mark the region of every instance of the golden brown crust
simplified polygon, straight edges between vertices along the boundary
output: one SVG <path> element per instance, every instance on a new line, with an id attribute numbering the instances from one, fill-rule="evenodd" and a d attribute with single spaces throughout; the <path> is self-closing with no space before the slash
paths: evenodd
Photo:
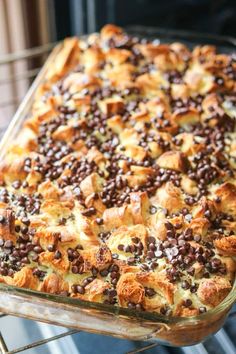
<path id="1" fill-rule="evenodd" d="M 230 282 L 227 280 L 220 277 L 215 276 L 214 278 L 210 279 L 201 280 L 198 290 L 198 295 L 201 301 L 205 304 L 211 306 L 217 306 L 228 294 L 231 288 Z"/>
<path id="2" fill-rule="evenodd" d="M 90 283 L 85 287 L 86 291 L 86 293 L 84 294 L 80 294 L 78 293 L 72 296 L 74 297 L 89 301 L 98 302 L 102 302 L 105 298 L 104 294 L 105 290 L 109 289 L 109 285 L 108 283 L 103 281 L 100 279 L 95 279 L 94 281 Z"/>
<path id="3" fill-rule="evenodd" d="M 0 217 L 5 221 L 2 223 L 0 223 L 0 238 L 2 238 L 4 240 L 10 240 L 14 242 L 16 241 L 15 230 L 15 217 L 13 212 L 11 211 L 13 210 L 5 209 L 0 209 Z"/>
<path id="4" fill-rule="evenodd" d="M 14 285 L 18 287 L 28 288 L 31 289 L 36 290 L 38 285 L 38 280 L 37 278 L 33 276 L 33 272 L 32 269 L 28 268 L 22 268 L 19 272 L 15 273 L 12 283 L 9 285 Z"/>
<path id="5" fill-rule="evenodd" d="M 186 160 L 183 154 L 179 152 L 175 151 L 168 151 L 163 154 L 157 159 L 157 163 L 160 167 L 168 169 L 172 169 L 176 171 L 183 172 L 186 170 Z"/>
<path id="6" fill-rule="evenodd" d="M 197 234 L 203 237 L 204 238 L 207 234 L 210 224 L 209 220 L 205 218 L 196 218 L 192 220 L 189 226 L 193 230 L 194 234 Z"/>
<path id="7" fill-rule="evenodd" d="M 139 282 L 144 286 L 153 288 L 157 293 L 157 295 L 166 299 L 168 304 L 173 304 L 174 300 L 174 296 L 175 288 L 174 284 L 169 283 L 167 278 L 164 274 L 160 273 L 160 274 L 151 273 L 147 273 L 143 272 L 145 273 L 137 273 L 136 277 Z"/>
<path id="8" fill-rule="evenodd" d="M 81 190 L 84 196 L 86 197 L 93 193 L 99 192 L 101 189 L 102 180 L 101 179 L 96 173 L 92 173 L 92 174 L 88 176 L 81 182 L 80 187 Z"/>
<path id="9" fill-rule="evenodd" d="M 178 304 L 174 312 L 174 315 L 177 316 L 186 317 L 190 317 L 195 316 L 199 314 L 199 311 L 195 308 L 191 307 L 193 308 L 186 307 L 184 301 Z"/>
<path id="10" fill-rule="evenodd" d="M 60 274 L 62 275 L 67 272 L 70 266 L 69 263 L 67 256 L 65 251 L 61 249 L 57 251 L 60 252 L 60 257 L 58 260 L 55 256 L 53 252 L 46 251 L 41 253 L 39 257 L 39 264 L 43 265 L 44 266 L 50 266 Z"/>
<path id="11" fill-rule="evenodd" d="M 125 205 L 125 206 L 119 208 L 115 207 L 114 208 L 106 209 L 103 214 L 103 218 L 106 229 L 109 230 L 120 227 L 120 226 L 125 225 L 123 224 L 128 225 L 132 224 L 133 220 L 129 207 Z"/>
<path id="12" fill-rule="evenodd" d="M 89 250 L 80 251 L 83 258 L 85 264 L 84 266 L 86 270 L 91 270 L 92 268 L 93 267 L 99 270 L 101 270 L 107 267 L 111 264 L 112 259 L 111 252 L 109 248 L 105 246 L 101 246 L 96 248 L 92 248 Z"/>
<path id="13" fill-rule="evenodd" d="M 117 284 L 117 291 L 119 303 L 122 306 L 127 306 L 128 303 L 131 302 L 135 304 L 139 304 L 143 302 L 144 298 L 144 288 L 136 279 L 136 274 L 131 273 L 122 274 Z"/>
<path id="14" fill-rule="evenodd" d="M 56 57 L 55 63 L 53 68 L 47 72 L 47 78 L 53 80 L 51 81 L 55 81 L 57 80 L 65 74 L 76 62 L 78 58 L 77 57 L 79 51 L 78 42 L 77 38 L 73 37 L 75 38 L 69 38 L 64 41 L 62 50 L 61 51 L 61 55 Z"/>
<path id="15" fill-rule="evenodd" d="M 215 240 L 214 243 L 218 250 L 224 254 L 232 256 L 235 256 L 236 254 L 236 235 L 232 235 L 230 236 L 224 237 L 220 239 Z"/>
<path id="16" fill-rule="evenodd" d="M 236 215 L 236 187 L 234 184 L 227 182 L 226 182 L 216 189 L 215 194 L 219 197 L 221 198 L 221 203 L 217 204 L 218 210 L 229 214 L 235 217 Z"/>
<path id="17" fill-rule="evenodd" d="M 56 294 L 60 293 L 64 291 L 68 291 L 69 289 L 68 283 L 63 280 L 63 278 L 54 273 L 50 273 L 52 274 L 47 275 L 42 284 L 40 288 L 40 292 L 41 291 L 54 294 L 56 293 Z"/>
<path id="18" fill-rule="evenodd" d="M 179 188 L 175 187 L 170 181 L 165 184 L 157 190 L 156 196 L 153 198 L 156 203 L 169 211 L 176 212 L 184 208 L 185 204 L 182 198 L 181 192 L 180 192 Z"/>
<path id="19" fill-rule="evenodd" d="M 184 126 L 190 124 L 194 124 L 198 123 L 200 119 L 200 115 L 197 109 L 191 107 L 187 109 L 177 109 L 173 114 L 171 118 L 172 118 L 173 122 L 180 126 Z"/>

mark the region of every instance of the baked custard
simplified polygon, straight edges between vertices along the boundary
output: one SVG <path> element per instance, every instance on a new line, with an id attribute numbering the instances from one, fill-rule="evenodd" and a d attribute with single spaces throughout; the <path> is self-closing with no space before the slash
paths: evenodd
<path id="1" fill-rule="evenodd" d="M 236 183 L 235 179 L 236 161 L 236 56 L 232 54 L 219 54 L 214 46 L 206 45 L 196 47 L 191 50 L 181 43 L 161 44 L 156 40 L 152 41 L 133 37 L 114 25 L 105 25 L 99 34 L 92 34 L 85 39 L 76 37 L 65 39 L 52 65 L 48 67 L 44 80 L 36 92 L 31 111 L 15 141 L 11 143 L 0 165 L 0 282 L 20 287 L 143 311 L 154 312 L 169 316 L 195 316 L 217 306 L 230 293 L 235 276 L 236 231 Z"/>

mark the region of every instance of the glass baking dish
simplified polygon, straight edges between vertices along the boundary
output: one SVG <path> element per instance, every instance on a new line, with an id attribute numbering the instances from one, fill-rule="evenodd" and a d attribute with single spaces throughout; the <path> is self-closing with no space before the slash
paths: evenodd
<path id="1" fill-rule="evenodd" d="M 221 304 L 204 314 L 193 317 L 168 317 L 155 313 L 137 311 L 105 304 L 91 302 L 19 288 L 0 283 L 0 308 L 1 312 L 63 326 L 91 332 L 109 335 L 132 340 L 153 340 L 165 345 L 178 346 L 191 345 L 199 342 L 218 330 L 223 324 L 236 299 L 236 280 L 231 291 Z M 236 42 L 233 38 L 199 35 L 176 31 L 174 32 L 141 27 L 128 28 L 130 33 L 138 36 L 154 38 L 161 42 L 181 41 L 191 47 L 197 44 L 207 43 L 216 45 L 220 51 L 229 53 L 235 51 Z M 28 116 L 34 97 L 35 92 L 44 79 L 48 69 L 53 63 L 61 48 L 61 44 L 58 44 L 50 55 L 21 104 L 0 144 L 0 159 L 4 156 L 10 143 L 16 136 L 20 129 L 23 122 Z"/>

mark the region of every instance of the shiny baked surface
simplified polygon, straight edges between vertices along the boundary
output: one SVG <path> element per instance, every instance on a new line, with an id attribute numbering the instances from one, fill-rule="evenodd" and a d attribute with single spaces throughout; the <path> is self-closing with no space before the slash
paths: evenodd
<path id="1" fill-rule="evenodd" d="M 236 184 L 235 180 L 236 154 L 235 118 L 236 114 L 236 58 L 232 55 L 217 54 L 213 46 L 196 47 L 191 51 L 181 43 L 163 44 L 129 37 L 118 27 L 106 25 L 99 35 L 91 35 L 86 41 L 76 38 L 66 39 L 61 50 L 47 73 L 44 81 L 36 94 L 31 114 L 26 121 L 16 141 L 12 143 L 0 167 L 0 281 L 12 285 L 98 302 L 103 302 L 144 311 L 157 312 L 170 316 L 194 316 L 218 305 L 230 292 L 235 275 L 236 235 Z"/>

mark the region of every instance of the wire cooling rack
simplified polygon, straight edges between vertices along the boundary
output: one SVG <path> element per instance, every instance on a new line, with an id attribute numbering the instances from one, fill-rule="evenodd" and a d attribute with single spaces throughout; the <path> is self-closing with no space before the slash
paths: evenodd
<path id="1" fill-rule="evenodd" d="M 27 350 L 42 346 L 56 340 L 60 339 L 64 337 L 73 335 L 78 333 L 81 331 L 73 330 L 69 330 L 57 335 L 52 336 L 47 338 L 36 341 L 12 350 L 8 350 L 8 346 L 3 336 L 0 331 L 0 354 L 13 354 L 20 353 Z M 145 344 L 141 347 L 137 349 L 124 353 L 126 354 L 132 354 L 141 353 L 147 350 L 155 347 L 158 346 L 158 343 L 149 343 Z M 6 314 L 0 314 L 0 318 L 7 316 Z"/>
<path id="2" fill-rule="evenodd" d="M 72 336 L 81 332 L 77 330 L 68 330 L 67 332 L 65 328 L 65 332 L 42 339 L 33 342 L 23 346 L 9 350 L 7 341 L 5 340 L 3 336 L 0 331 L 0 354 L 14 354 L 19 353 L 42 346 L 65 337 Z M 214 337 L 223 349 L 224 347 L 224 352 L 228 354 L 235 354 L 236 349 L 232 341 L 227 333 L 225 329 L 221 329 Z M 190 347 L 185 347 L 181 348 L 181 353 L 188 354 L 208 354 L 208 347 L 203 343 Z M 143 342 L 140 347 L 130 351 L 123 352 L 122 354 L 129 354 L 148 353 L 148 350 L 158 347 L 158 342 Z M 236 310 L 229 315 L 229 319 L 236 316 Z M 7 316 L 6 314 L 0 314 L 0 319 Z M 211 353 L 215 353 L 215 351 L 211 351 Z M 167 348 L 168 354 L 169 352 Z M 220 353 L 219 351 L 216 352 Z M 163 351 L 160 352 L 163 353 Z"/>
<path id="3" fill-rule="evenodd" d="M 79 331 L 74 330 L 70 330 L 68 331 L 51 337 L 36 341 L 32 343 L 26 345 L 9 351 L 7 345 L 7 344 L 0 331 L 0 353 L 3 354 L 13 354 L 22 352 L 48 343 L 55 340 L 62 338 L 66 336 L 72 335 L 76 333 L 79 333 Z M 8 315 L 2 314 L 1 313 L 0 317 L 4 317 Z"/>

